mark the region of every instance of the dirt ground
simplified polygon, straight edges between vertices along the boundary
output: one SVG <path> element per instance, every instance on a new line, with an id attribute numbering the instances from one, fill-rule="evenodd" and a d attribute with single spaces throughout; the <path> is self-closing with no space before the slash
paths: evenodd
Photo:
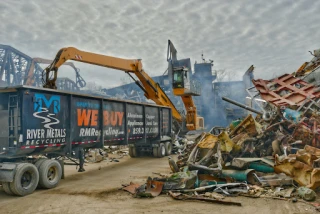
<path id="1" fill-rule="evenodd" d="M 150 157 L 137 158 L 123 157 L 118 163 L 114 162 L 104 161 L 100 163 L 91 164 L 87 164 L 86 168 L 86 172 L 80 173 L 76 171 L 75 166 L 66 166 L 66 177 L 55 189 L 47 190 L 36 190 L 33 194 L 23 197 L 8 196 L 0 188 L 0 213 L 60 213 L 117 213 L 121 214 L 128 213 L 238 213 L 271 213 L 275 214 L 280 213 L 312 213 L 316 212 L 314 207 L 304 203 L 294 203 L 286 201 L 259 198 L 255 199 L 243 197 L 235 197 L 224 199 L 243 203 L 242 207 L 213 204 L 206 202 L 177 201 L 166 195 L 161 195 L 152 199 L 144 199 L 134 198 L 127 192 L 120 190 L 122 184 L 127 184 L 131 181 L 136 183 L 143 184 L 146 180 L 148 176 L 157 177 L 151 172 L 164 173 L 169 173 L 168 161 L 167 158 L 158 159 Z"/>

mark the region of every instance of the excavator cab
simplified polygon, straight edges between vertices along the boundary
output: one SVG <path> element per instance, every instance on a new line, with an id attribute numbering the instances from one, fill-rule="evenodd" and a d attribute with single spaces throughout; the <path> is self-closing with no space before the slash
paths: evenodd
<path id="1" fill-rule="evenodd" d="M 201 88 L 199 83 L 195 81 L 191 81 L 190 79 L 190 75 L 191 76 L 188 68 L 184 66 L 180 66 L 182 67 L 172 67 L 172 83 L 173 91 L 174 95 L 179 96 L 187 95 L 198 96 L 201 94 Z"/>
<path id="2" fill-rule="evenodd" d="M 186 86 L 184 85 L 189 85 L 184 83 L 188 83 L 188 70 L 186 68 L 182 67 L 181 69 L 177 68 L 174 69 L 173 74 L 173 86 L 174 90 L 176 88 L 183 88 Z"/>

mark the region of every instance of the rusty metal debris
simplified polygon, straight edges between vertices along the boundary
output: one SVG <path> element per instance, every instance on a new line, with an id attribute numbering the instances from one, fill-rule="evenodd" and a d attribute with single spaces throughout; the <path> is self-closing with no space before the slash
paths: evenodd
<path id="1" fill-rule="evenodd" d="M 260 186 L 264 187 L 268 187 L 285 186 L 292 186 L 293 184 L 293 180 L 291 177 L 287 176 L 283 173 L 277 174 L 267 175 L 259 177 L 255 172 L 254 174 L 253 174 L 255 178 L 260 184 Z"/>
<path id="2" fill-rule="evenodd" d="M 163 187 L 164 183 L 159 181 L 153 180 L 149 177 L 146 184 L 141 185 L 133 183 L 132 182 L 128 185 L 123 185 L 125 186 L 121 189 L 127 191 L 132 194 L 136 197 L 155 197 L 161 194 Z"/>
<path id="3" fill-rule="evenodd" d="M 197 195 L 192 196 L 180 193 L 175 193 L 171 191 L 169 191 L 170 196 L 175 199 L 178 200 L 196 200 L 205 201 L 213 203 L 228 205 L 242 206 L 241 203 L 237 202 L 227 201 L 219 200 L 211 198 L 209 198 Z"/>
<path id="4" fill-rule="evenodd" d="M 164 183 L 162 182 L 149 179 L 148 178 L 147 185 L 145 193 L 148 194 L 149 194 L 153 197 L 157 197 L 156 196 L 160 195 L 160 194 L 162 191 Z"/>
<path id="5" fill-rule="evenodd" d="M 129 193 L 134 194 L 136 193 L 136 189 L 140 187 L 142 185 L 136 184 L 131 182 L 129 185 L 127 185 L 124 187 L 122 189 L 129 192 Z"/>
<path id="6" fill-rule="evenodd" d="M 305 105 L 320 97 L 320 91 L 317 90 L 317 87 L 302 80 L 293 76 L 292 74 L 285 74 L 281 76 L 272 80 L 263 80 L 259 79 L 257 80 L 253 80 L 253 83 L 258 91 L 260 92 L 261 98 L 271 103 L 276 106 L 298 106 Z"/>

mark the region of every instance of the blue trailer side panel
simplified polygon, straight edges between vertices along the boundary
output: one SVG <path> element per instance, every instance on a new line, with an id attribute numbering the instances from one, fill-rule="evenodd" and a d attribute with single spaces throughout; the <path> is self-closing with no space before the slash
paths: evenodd
<path id="1" fill-rule="evenodd" d="M 70 132 L 71 134 L 71 143 L 73 148 L 81 146 L 82 147 L 102 147 L 101 136 L 102 123 L 100 119 L 102 114 L 101 109 L 101 100 L 97 99 L 90 99 L 82 97 L 72 96 L 72 102 L 71 109 L 72 107 L 71 116 L 71 124 L 72 124 Z"/>
<path id="2" fill-rule="evenodd" d="M 22 86 L 0 89 L 0 120 L 1 124 L 0 139 L 0 159 L 16 158 L 39 154 L 50 155 L 70 155 L 72 151 L 79 147 L 90 148 L 101 148 L 105 145 L 121 145 L 134 144 L 140 147 L 152 147 L 152 144 L 159 143 L 162 138 L 168 140 L 171 136 L 171 108 L 149 104 L 145 104 L 83 95 L 67 92 L 44 89 Z"/>
<path id="3" fill-rule="evenodd" d="M 123 145 L 127 144 L 127 136 L 126 125 L 127 121 L 126 114 L 125 108 L 126 110 L 126 103 L 113 101 L 113 102 L 108 101 L 104 101 L 103 104 L 103 121 L 104 141 L 105 145 Z"/>
<path id="4" fill-rule="evenodd" d="M 146 138 L 156 140 L 156 139 L 160 139 L 160 132 L 159 127 L 160 123 L 159 118 L 159 112 L 160 108 L 146 106 L 145 109 L 146 126 L 145 130 L 146 134 Z"/>
<path id="5" fill-rule="evenodd" d="M 67 126 L 71 116 L 68 114 L 69 106 L 67 105 L 68 97 L 67 95 L 59 94 L 45 93 L 34 91 L 28 91 L 28 93 L 23 93 L 23 90 L 21 95 L 23 106 L 22 113 L 22 132 L 19 137 L 20 149 L 28 149 L 28 152 L 39 150 L 44 150 L 41 152 L 51 152 L 60 150 L 66 146 L 67 140 Z"/>

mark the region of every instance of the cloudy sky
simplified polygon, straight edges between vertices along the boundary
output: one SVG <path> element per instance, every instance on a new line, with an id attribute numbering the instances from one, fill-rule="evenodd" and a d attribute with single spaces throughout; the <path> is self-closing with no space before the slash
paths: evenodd
<path id="1" fill-rule="evenodd" d="M 214 70 L 225 69 L 229 72 L 232 79 L 240 79 L 242 75 L 251 64 L 256 65 L 255 77 L 267 79 L 280 74 L 293 72 L 305 61 L 309 61 L 312 57 L 307 51 L 320 48 L 320 17 L 319 13 L 320 1 L 312 0 L 243 0 L 239 1 L 223 0 L 130 0 L 49 0 L 0 0 L 0 43 L 10 45 L 32 57 L 40 57 L 53 59 L 57 51 L 62 47 L 73 46 L 83 50 L 124 58 L 141 58 L 145 69 L 149 75 L 161 75 L 166 69 L 167 65 L 166 61 L 167 39 L 171 40 L 178 51 L 178 58 L 191 58 L 192 63 L 200 61 L 202 51 L 206 59 L 214 59 Z M 81 73 L 87 81 L 95 81 L 104 87 L 111 87 L 121 84 L 120 78 L 124 76 L 121 72 L 84 64 L 74 63 L 81 69 Z M 60 76 L 68 76 L 68 70 L 63 75 L 60 71 Z"/>

